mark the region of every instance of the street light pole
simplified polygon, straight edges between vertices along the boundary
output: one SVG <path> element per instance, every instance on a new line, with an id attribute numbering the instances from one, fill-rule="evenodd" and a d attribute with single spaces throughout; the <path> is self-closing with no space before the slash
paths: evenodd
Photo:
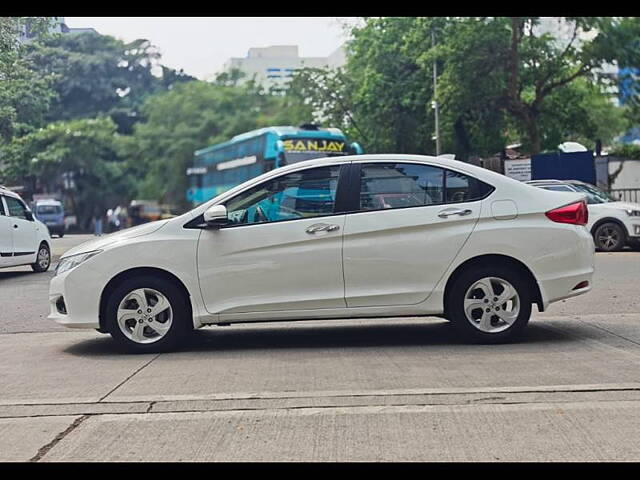
<path id="1" fill-rule="evenodd" d="M 435 133 L 436 151 L 436 155 L 440 155 L 440 147 L 439 124 L 439 108 L 437 98 L 437 65 L 435 57 L 433 63 L 433 100 L 432 105 L 434 109 L 435 119 Z M 435 47 L 435 29 L 432 29 L 432 46 Z"/>

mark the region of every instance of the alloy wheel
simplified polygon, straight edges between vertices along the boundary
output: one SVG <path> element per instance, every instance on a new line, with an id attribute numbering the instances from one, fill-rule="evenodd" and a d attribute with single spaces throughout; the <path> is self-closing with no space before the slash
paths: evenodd
<path id="1" fill-rule="evenodd" d="M 520 296 L 512 284 L 502 278 L 492 277 L 485 277 L 471 284 L 466 293 L 464 299 L 464 310 L 467 320 L 477 329 L 486 333 L 497 333 L 508 329 L 517 319 L 520 312 Z"/>
<path id="2" fill-rule="evenodd" d="M 620 239 L 619 232 L 615 228 L 608 226 L 603 226 L 599 231 L 597 239 L 600 247 L 606 250 L 610 250 L 614 249 L 619 245 Z"/>
<path id="3" fill-rule="evenodd" d="M 117 312 L 117 322 L 120 329 L 127 338 L 136 343 L 147 344 L 156 342 L 165 336 L 171 327 L 173 319 L 173 311 L 170 303 L 165 295 L 158 291 L 150 288 L 139 288 L 131 291 L 120 301 Z"/>

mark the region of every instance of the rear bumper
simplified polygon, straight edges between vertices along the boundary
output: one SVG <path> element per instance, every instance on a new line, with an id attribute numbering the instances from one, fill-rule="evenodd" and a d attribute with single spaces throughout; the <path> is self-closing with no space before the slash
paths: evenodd
<path id="1" fill-rule="evenodd" d="M 552 303 L 589 292 L 592 288 L 595 258 L 595 246 L 591 235 L 586 228 L 576 226 L 575 229 L 577 234 L 576 241 L 552 255 L 546 256 L 539 261 L 537 267 L 538 272 L 536 275 L 542 296 L 544 310 Z M 586 286 L 580 286 L 586 282 Z M 542 274 L 539 272 L 547 272 Z"/>

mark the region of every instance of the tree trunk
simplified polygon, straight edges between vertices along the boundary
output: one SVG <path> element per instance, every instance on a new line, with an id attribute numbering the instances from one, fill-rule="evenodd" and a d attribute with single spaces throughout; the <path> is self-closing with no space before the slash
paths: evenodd
<path id="1" fill-rule="evenodd" d="M 526 120 L 526 126 L 530 144 L 531 154 L 534 155 L 540 153 L 541 149 L 541 140 L 539 128 L 537 120 L 537 116 L 529 114 Z"/>

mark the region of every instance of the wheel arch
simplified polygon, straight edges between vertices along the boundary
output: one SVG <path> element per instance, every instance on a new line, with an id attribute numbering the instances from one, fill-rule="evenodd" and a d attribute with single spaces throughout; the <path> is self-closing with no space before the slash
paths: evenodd
<path id="1" fill-rule="evenodd" d="M 510 266 L 520 271 L 527 279 L 532 288 L 532 297 L 533 301 L 537 306 L 540 312 L 544 311 L 544 304 L 540 288 L 536 278 L 528 267 L 521 261 L 511 256 L 500 254 L 485 254 L 468 259 L 459 265 L 449 277 L 445 286 L 444 293 L 444 311 L 446 316 L 448 311 L 448 300 L 450 291 L 453 284 L 462 273 L 468 269 L 486 265 L 493 265 Z"/>
<path id="2" fill-rule="evenodd" d="M 591 235 L 594 236 L 597 229 L 601 226 L 606 223 L 612 223 L 616 224 L 621 227 L 625 235 L 625 239 L 630 235 L 626 227 L 622 221 L 614 217 L 604 217 L 606 218 L 599 219 L 592 227 L 590 231 Z"/>
<path id="3" fill-rule="evenodd" d="M 118 284 L 125 280 L 138 276 L 146 275 L 150 275 L 163 278 L 170 282 L 180 289 L 184 293 L 189 310 L 188 314 L 191 319 L 193 318 L 193 308 L 189 291 L 181 280 L 169 271 L 155 267 L 136 267 L 121 272 L 110 279 L 103 289 L 100 297 L 99 310 L 99 322 L 100 328 L 97 330 L 103 333 L 107 333 L 104 323 L 104 313 L 107 303 L 109 297 Z"/>

